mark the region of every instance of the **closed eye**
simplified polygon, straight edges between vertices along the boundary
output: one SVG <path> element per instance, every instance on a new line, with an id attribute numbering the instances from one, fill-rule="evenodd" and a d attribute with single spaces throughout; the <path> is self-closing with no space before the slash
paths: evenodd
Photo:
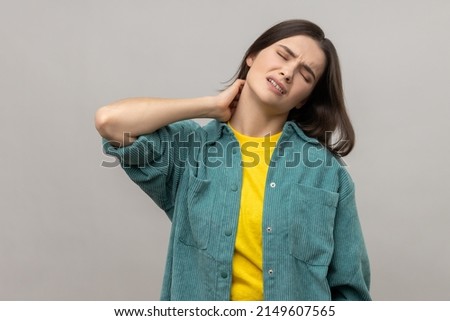
<path id="1" fill-rule="evenodd" d="M 300 73 L 301 75 L 307 83 L 311 83 L 312 82 L 311 77 L 310 77 L 307 75 L 305 75 L 305 71 L 301 70 L 300 69 Z"/>
<path id="2" fill-rule="evenodd" d="M 305 76 L 304 76 L 302 73 L 303 77 L 308 84 L 312 82 L 310 78 Z"/>
<path id="3" fill-rule="evenodd" d="M 277 53 L 282 59 L 287 60 L 287 56 L 281 52 L 277 52 Z"/>
<path id="4" fill-rule="evenodd" d="M 285 51 L 287 55 L 291 57 L 296 58 L 298 57 L 298 54 L 296 54 L 288 47 L 283 45 L 279 45 L 280 48 Z M 302 64 L 302 66 L 306 71 L 306 72 L 310 74 L 314 81 L 316 78 L 316 76 L 311 67 L 306 64 Z M 283 58 L 286 59 L 288 58 Z"/>

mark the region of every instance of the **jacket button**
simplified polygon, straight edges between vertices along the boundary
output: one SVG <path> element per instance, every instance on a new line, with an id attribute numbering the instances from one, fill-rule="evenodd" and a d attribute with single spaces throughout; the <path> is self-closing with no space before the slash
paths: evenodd
<path id="1" fill-rule="evenodd" d="M 231 190 L 233 191 L 237 191 L 238 190 L 238 186 L 236 184 L 232 184 L 231 186 Z"/>
<path id="2" fill-rule="evenodd" d="M 275 188 L 276 187 L 276 183 L 275 182 L 271 182 L 270 185 L 271 188 Z"/>
<path id="3" fill-rule="evenodd" d="M 227 272 L 221 272 L 221 277 L 224 279 L 226 279 L 228 276 Z"/>
<path id="4" fill-rule="evenodd" d="M 230 230 L 226 230 L 224 234 L 227 236 L 231 236 L 232 235 L 232 231 Z"/>
<path id="5" fill-rule="evenodd" d="M 271 269 L 270 270 L 269 268 L 268 273 L 271 277 L 273 274 L 273 270 Z"/>
<path id="6" fill-rule="evenodd" d="M 270 233 L 272 232 L 272 229 L 269 225 L 266 229 L 267 232 Z"/>

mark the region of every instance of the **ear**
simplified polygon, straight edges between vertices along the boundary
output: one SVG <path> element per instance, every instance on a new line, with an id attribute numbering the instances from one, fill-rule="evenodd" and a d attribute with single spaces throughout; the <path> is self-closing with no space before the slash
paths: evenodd
<path id="1" fill-rule="evenodd" d="M 248 67 L 251 67 L 253 63 L 254 59 L 254 56 L 252 55 L 248 56 L 246 59 L 246 63 Z"/>

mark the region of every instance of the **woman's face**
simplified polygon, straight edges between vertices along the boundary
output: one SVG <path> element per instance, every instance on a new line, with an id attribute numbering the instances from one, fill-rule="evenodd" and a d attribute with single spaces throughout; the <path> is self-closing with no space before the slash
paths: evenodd
<path id="1" fill-rule="evenodd" d="M 249 56 L 246 60 L 247 65 L 250 67 L 246 78 L 246 87 L 252 97 L 265 106 L 269 106 L 271 111 L 277 114 L 282 114 L 287 113 L 294 107 L 300 108 L 307 99 L 324 71 L 326 63 L 326 58 L 324 53 L 315 40 L 307 36 L 300 35 L 283 39 L 260 51 L 258 54 Z"/>

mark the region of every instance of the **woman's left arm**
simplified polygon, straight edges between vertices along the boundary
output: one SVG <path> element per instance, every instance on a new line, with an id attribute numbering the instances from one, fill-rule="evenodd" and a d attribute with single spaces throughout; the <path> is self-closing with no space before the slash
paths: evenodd
<path id="1" fill-rule="evenodd" d="M 358 216 L 355 199 L 355 192 L 352 182 L 352 186 L 349 192 L 341 196 L 337 207 L 334 230 L 334 253 L 330 264 L 327 278 L 331 290 L 332 300 L 372 300 L 369 292 L 370 282 L 370 270 L 368 257 Z"/>

